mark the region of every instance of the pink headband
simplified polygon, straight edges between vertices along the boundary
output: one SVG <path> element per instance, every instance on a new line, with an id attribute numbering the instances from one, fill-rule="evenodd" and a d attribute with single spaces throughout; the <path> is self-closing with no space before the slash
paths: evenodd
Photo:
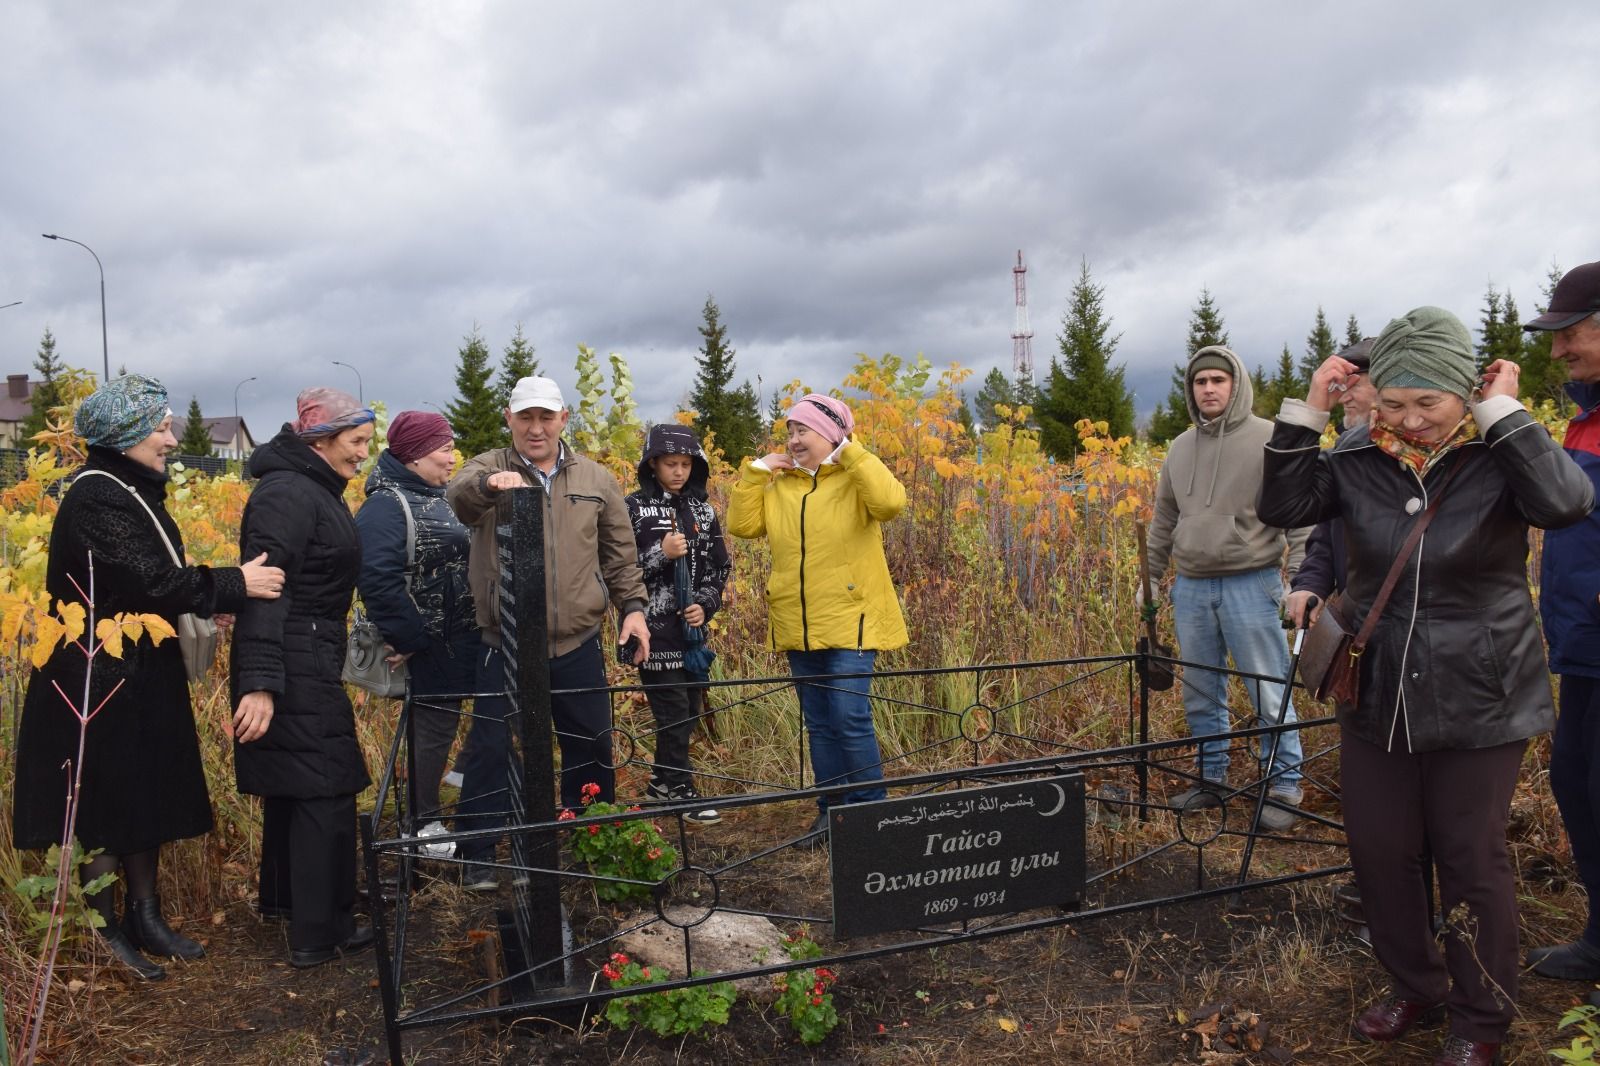
<path id="1" fill-rule="evenodd" d="M 835 445 L 842 441 L 854 427 L 854 418 L 848 405 L 833 397 L 820 394 L 808 394 L 793 405 L 785 416 L 788 421 L 797 422 L 816 432 Z"/>

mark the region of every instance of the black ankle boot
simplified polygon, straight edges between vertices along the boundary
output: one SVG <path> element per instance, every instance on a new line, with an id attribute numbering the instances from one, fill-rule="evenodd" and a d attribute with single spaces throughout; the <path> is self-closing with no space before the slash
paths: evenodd
<path id="1" fill-rule="evenodd" d="M 98 931 L 102 939 L 110 948 L 114 955 L 140 978 L 147 981 L 162 980 L 167 974 L 163 967 L 141 955 L 120 927 L 108 924 Z"/>
<path id="2" fill-rule="evenodd" d="M 158 896 L 143 900 L 129 899 L 123 925 L 124 930 L 132 943 L 154 955 L 192 960 L 205 956 L 205 950 L 199 943 L 172 930 L 161 915 Z"/>

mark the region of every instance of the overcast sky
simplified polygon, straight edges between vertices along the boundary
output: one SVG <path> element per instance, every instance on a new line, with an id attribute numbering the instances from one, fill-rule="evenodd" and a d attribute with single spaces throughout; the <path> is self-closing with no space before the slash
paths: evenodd
<path id="1" fill-rule="evenodd" d="M 521 322 L 545 368 L 570 391 L 578 342 L 628 358 L 645 415 L 665 417 L 693 379 L 701 307 L 710 292 L 722 308 L 743 378 L 835 387 L 858 352 L 916 355 L 985 370 L 1011 364 L 1012 262 L 1026 254 L 1036 365 L 1046 368 L 1081 259 L 1101 286 L 1142 415 L 1163 397 L 1200 287 L 1209 287 L 1247 364 L 1271 364 L 1286 341 L 1298 355 L 1320 304 L 1339 333 L 1352 312 L 1369 334 L 1416 304 L 1440 303 L 1475 326 L 1487 285 L 1510 290 L 1528 317 L 1548 271 L 1600 258 L 1600 6 L 1588 3 L 921 3 L 687 4 L 87 2 L 9 0 L 0 42 L 0 300 L 5 372 L 28 370 L 47 326 L 69 364 L 100 368 L 99 281 L 88 252 L 39 235 L 54 232 L 91 244 L 105 265 L 111 365 L 160 377 L 180 412 L 194 393 L 210 415 L 240 407 L 259 438 L 292 415 L 295 391 L 323 382 L 355 391 L 350 362 L 392 411 L 451 400 L 457 349 L 476 323 L 496 356 Z"/>

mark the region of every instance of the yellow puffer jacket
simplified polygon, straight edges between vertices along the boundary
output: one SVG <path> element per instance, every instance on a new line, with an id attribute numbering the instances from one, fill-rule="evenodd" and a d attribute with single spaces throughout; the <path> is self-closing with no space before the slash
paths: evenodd
<path id="1" fill-rule="evenodd" d="M 769 643 L 775 650 L 896 649 L 908 643 L 907 630 L 884 555 L 881 523 L 897 516 L 907 502 L 904 488 L 877 457 L 853 441 L 813 476 L 800 470 L 765 471 L 746 459 L 732 493 L 728 514 L 728 532 L 743 539 L 769 538 L 773 566 L 767 585 Z"/>

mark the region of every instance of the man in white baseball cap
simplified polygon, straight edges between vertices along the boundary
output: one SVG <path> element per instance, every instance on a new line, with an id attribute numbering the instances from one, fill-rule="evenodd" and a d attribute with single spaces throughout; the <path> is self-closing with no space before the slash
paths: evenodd
<path id="1" fill-rule="evenodd" d="M 477 674 L 477 692 L 505 692 L 507 663 L 501 648 L 498 594 L 501 567 L 496 542 L 496 506 L 501 493 L 520 488 L 541 488 L 547 497 L 545 536 L 550 683 L 552 690 L 602 688 L 607 684 L 599 634 L 609 608 L 619 612 L 619 640 L 637 639 L 636 664 L 648 657 L 649 639 L 645 618 L 646 595 L 627 507 L 618 481 L 600 464 L 574 453 L 561 438 L 569 417 L 559 386 L 550 377 L 530 376 L 517 381 L 504 414 L 514 445 L 472 457 L 450 483 L 446 496 L 462 522 L 473 529 L 468 573 L 485 646 Z M 610 701 L 603 692 L 552 697 L 552 711 L 562 763 L 560 797 L 563 808 L 581 810 L 583 787 L 597 785 L 599 800 L 611 802 L 615 791 L 610 742 Z M 480 698 L 461 761 L 464 780 L 458 809 L 457 830 L 492 828 L 504 823 L 502 793 L 507 786 L 508 700 Z M 467 866 L 463 875 L 468 888 L 493 889 L 497 884 L 488 868 Z M 462 858 L 484 862 L 493 860 L 493 841 L 475 841 Z"/>

